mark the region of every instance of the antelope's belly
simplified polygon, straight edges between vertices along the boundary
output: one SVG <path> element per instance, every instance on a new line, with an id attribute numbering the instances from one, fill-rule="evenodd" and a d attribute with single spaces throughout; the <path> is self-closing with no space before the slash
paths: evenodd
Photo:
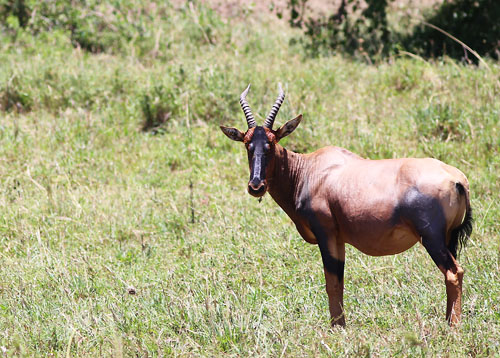
<path id="1" fill-rule="evenodd" d="M 359 235 L 346 237 L 344 240 L 365 254 L 373 256 L 380 256 L 397 254 L 407 250 L 417 243 L 420 239 L 413 230 L 404 226 L 397 226 L 383 233 L 377 233 L 375 229 L 372 233 L 368 232 Z"/>

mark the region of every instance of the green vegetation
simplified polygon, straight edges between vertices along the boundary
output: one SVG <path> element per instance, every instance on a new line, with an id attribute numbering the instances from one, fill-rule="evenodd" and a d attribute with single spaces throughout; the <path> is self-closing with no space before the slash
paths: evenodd
<path id="1" fill-rule="evenodd" d="M 306 15 L 308 0 L 287 0 L 290 16 L 289 22 L 292 26 L 304 28 L 307 38 L 301 40 L 312 55 L 334 52 L 348 54 L 355 58 L 371 61 L 381 59 L 403 50 L 429 57 L 440 57 L 444 55 L 469 63 L 477 63 L 477 54 L 470 53 L 456 38 L 473 48 L 480 56 L 488 56 L 497 60 L 500 59 L 500 21 L 500 2 L 493 0 L 461 0 L 433 1 L 434 11 L 430 11 L 418 2 L 395 0 L 339 0 L 337 9 L 327 17 Z"/>
<path id="2" fill-rule="evenodd" d="M 492 0 L 456 0 L 443 3 L 438 12 L 428 16 L 427 22 L 439 27 L 471 47 L 482 56 L 488 56 L 500 61 L 500 44 L 498 40 L 500 36 L 500 24 L 498 20 L 500 16 L 500 2 Z M 428 26 L 420 26 L 404 41 L 407 47 L 425 56 L 438 56 L 447 55 L 457 59 L 464 59 L 470 62 L 477 62 L 476 58 L 450 37 L 437 32 L 435 28 Z"/>
<path id="3" fill-rule="evenodd" d="M 168 4 L 116 0 L 93 5 L 73 5 L 75 19 L 83 21 L 89 40 L 102 45 L 83 46 L 64 22 L 35 28 L 29 22 L 49 24 L 54 19 L 28 8 L 29 19 L 22 23 L 9 13 L 0 37 L 0 352 L 6 356 L 307 356 L 496 356 L 500 350 L 500 205 L 498 200 L 500 164 L 500 64 L 493 62 L 477 67 L 465 67 L 445 58 L 434 62 L 402 57 L 373 67 L 336 57 L 308 59 L 301 48 L 288 42 L 301 34 L 277 21 L 246 9 L 231 23 L 194 1 L 178 9 Z M 299 113 L 305 114 L 301 126 L 283 142 L 286 147 L 304 153 L 328 144 L 342 146 L 365 157 L 378 158 L 433 156 L 459 168 L 470 178 L 475 219 L 474 234 L 459 260 L 466 271 L 464 282 L 463 325 L 452 331 L 445 322 L 445 290 L 443 277 L 421 245 L 395 257 L 369 258 L 351 247 L 347 248 L 345 304 L 348 328 L 331 330 L 319 249 L 302 241 L 290 220 L 267 195 L 261 203 L 246 194 L 247 164 L 243 147 L 228 140 L 219 130 L 218 124 L 246 127 L 237 99 L 249 81 L 253 86 L 248 98 L 257 119 L 262 121 L 276 97 L 278 80 L 283 83 L 288 96 L 275 123 L 281 123 Z M 107 25 L 91 27 L 97 17 Z"/>

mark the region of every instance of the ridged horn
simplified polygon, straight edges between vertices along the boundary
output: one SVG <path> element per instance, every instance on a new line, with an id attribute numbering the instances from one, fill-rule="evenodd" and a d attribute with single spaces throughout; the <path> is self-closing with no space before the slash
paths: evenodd
<path id="1" fill-rule="evenodd" d="M 247 95 L 250 88 L 250 83 L 247 88 L 244 90 L 240 96 L 240 104 L 243 111 L 245 115 L 247 123 L 248 123 L 248 128 L 251 128 L 256 127 L 256 123 L 254 117 L 252 113 L 249 105 L 246 99 L 246 95 Z"/>
<path id="2" fill-rule="evenodd" d="M 284 100 L 285 96 L 281 83 L 278 84 L 279 88 L 279 94 L 270 112 L 265 121 L 264 126 L 265 127 L 272 129 L 273 124 L 277 114 Z"/>

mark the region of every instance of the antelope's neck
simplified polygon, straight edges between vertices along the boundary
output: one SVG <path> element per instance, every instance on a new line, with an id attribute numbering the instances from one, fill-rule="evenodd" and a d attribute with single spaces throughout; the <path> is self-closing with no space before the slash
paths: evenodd
<path id="1" fill-rule="evenodd" d="M 272 197 L 285 211 L 290 217 L 295 212 L 300 194 L 305 183 L 305 179 L 307 168 L 307 161 L 303 155 L 287 150 L 278 144 L 276 144 L 274 174 L 272 178 L 269 182 L 269 192 Z"/>

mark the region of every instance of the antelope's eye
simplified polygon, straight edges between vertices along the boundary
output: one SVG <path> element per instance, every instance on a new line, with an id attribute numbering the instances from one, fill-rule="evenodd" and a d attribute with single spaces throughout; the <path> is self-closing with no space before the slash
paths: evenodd
<path id="1" fill-rule="evenodd" d="M 270 144 L 269 143 L 265 143 L 264 147 L 266 151 L 269 151 L 270 149 Z"/>

